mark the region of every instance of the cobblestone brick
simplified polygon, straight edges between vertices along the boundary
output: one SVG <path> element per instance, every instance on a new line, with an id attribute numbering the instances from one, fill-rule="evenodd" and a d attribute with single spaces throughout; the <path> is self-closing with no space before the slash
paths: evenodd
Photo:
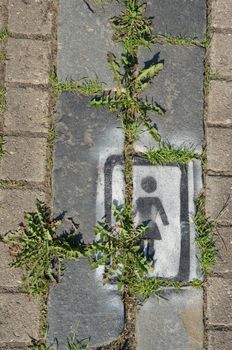
<path id="1" fill-rule="evenodd" d="M 212 3 L 211 11 L 211 15 L 212 27 L 214 28 L 225 29 L 232 28 L 232 4 L 231 0 L 213 0 Z"/>
<path id="2" fill-rule="evenodd" d="M 46 148 L 47 142 L 45 138 L 17 137 L 12 137 L 8 136 L 10 137 L 5 137 L 6 143 L 4 148 L 6 151 L 6 153 L 2 159 L 1 162 L 0 178 L 4 180 L 21 180 L 34 181 L 41 182 L 45 180 L 46 172 Z"/>
<path id="3" fill-rule="evenodd" d="M 47 84 L 49 81 L 49 74 L 50 70 L 49 63 L 50 51 L 50 47 L 49 42 L 45 42 L 40 40 L 20 39 L 9 38 L 7 45 L 7 53 L 8 59 L 6 62 L 6 80 L 10 82 L 30 83 L 37 84 Z"/>
<path id="4" fill-rule="evenodd" d="M 209 59 L 212 72 L 222 78 L 232 78 L 232 54 L 231 56 L 232 48 L 232 34 L 224 34 L 214 33 L 209 51 Z"/>
<path id="5" fill-rule="evenodd" d="M 0 293 L 0 326 L 1 324 L 0 333 L 0 347 L 12 345 L 18 346 L 22 345 L 23 346 L 32 345 L 32 340 L 39 340 L 40 336 L 39 332 L 40 324 L 39 318 L 40 314 L 40 304 L 38 299 L 31 299 L 28 295 L 24 294 L 16 293 Z"/>
<path id="6" fill-rule="evenodd" d="M 209 331 L 208 334 L 208 350 L 231 350 L 232 338 L 232 331 L 224 331 L 220 330 L 222 331 Z"/>
<path id="7" fill-rule="evenodd" d="M 0 235 L 4 235 L 8 231 L 16 229 L 23 220 L 23 215 L 25 211 L 33 211 L 35 208 L 35 202 L 36 198 L 43 200 L 45 199 L 45 194 L 42 192 L 34 190 L 6 189 L 0 189 Z"/>
<path id="8" fill-rule="evenodd" d="M 217 252 L 217 262 L 215 266 L 214 267 L 214 272 L 219 273 L 225 273 L 232 272 L 232 227 L 219 227 L 215 233 L 216 240 L 215 241 Z"/>
<path id="9" fill-rule="evenodd" d="M 52 0 L 38 0 L 40 1 L 32 0 L 28 1 L 22 0 L 9 0 L 8 10 L 9 12 L 9 22 L 8 27 L 10 32 L 28 34 L 41 34 L 45 35 L 47 34 L 51 34 L 52 24 Z"/>
<path id="10" fill-rule="evenodd" d="M 22 270 L 11 267 L 11 264 L 13 260 L 11 254 L 10 256 L 9 250 L 6 244 L 0 242 L 0 291 L 8 290 L 6 291 L 14 290 L 19 288 L 22 282 Z"/>
<path id="11" fill-rule="evenodd" d="M 231 114 L 232 106 L 232 82 L 220 81 L 215 80 L 211 82 L 210 87 L 208 98 L 208 105 L 207 122 L 212 123 L 219 123 L 225 125 L 225 126 L 232 125 L 232 112 Z"/>
<path id="12" fill-rule="evenodd" d="M 222 224 L 232 224 L 232 201 L 229 199 L 232 195 L 232 178 L 228 177 L 212 176 L 206 176 L 206 212 L 207 216 L 211 219 L 216 219 Z M 222 210 L 223 212 L 219 215 Z"/>
<path id="13" fill-rule="evenodd" d="M 48 129 L 49 100 L 49 96 L 48 92 L 28 87 L 27 88 L 21 87 L 14 88 L 12 87 L 8 87 L 6 97 L 7 95 L 7 101 L 8 109 L 5 113 L 4 122 L 5 132 L 14 131 L 46 132 Z"/>
<path id="14" fill-rule="evenodd" d="M 232 172 L 232 161 L 231 163 L 232 155 L 232 129 L 226 128 L 207 128 L 207 151 L 208 169 L 216 171 Z"/>
<path id="15" fill-rule="evenodd" d="M 232 279 L 227 279 L 215 277 L 213 278 L 209 278 L 207 284 L 207 316 L 209 325 L 220 325 L 231 326 L 232 324 Z"/>

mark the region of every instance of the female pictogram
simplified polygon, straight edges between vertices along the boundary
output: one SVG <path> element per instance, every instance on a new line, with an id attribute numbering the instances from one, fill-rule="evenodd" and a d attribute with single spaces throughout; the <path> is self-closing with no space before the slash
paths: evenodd
<path id="1" fill-rule="evenodd" d="M 164 226 L 169 225 L 169 221 L 160 198 L 153 196 L 146 196 L 140 197 L 136 200 L 136 212 L 139 216 L 139 223 L 145 225 L 149 228 L 143 238 L 142 248 L 146 257 L 147 257 L 148 261 L 152 261 L 155 253 L 154 248 L 154 241 L 162 239 L 158 225 L 156 223 L 156 219 L 159 214 Z M 154 177 L 150 176 L 146 176 L 141 181 L 141 188 L 147 193 L 151 194 L 155 192 L 157 188 L 157 182 Z"/>

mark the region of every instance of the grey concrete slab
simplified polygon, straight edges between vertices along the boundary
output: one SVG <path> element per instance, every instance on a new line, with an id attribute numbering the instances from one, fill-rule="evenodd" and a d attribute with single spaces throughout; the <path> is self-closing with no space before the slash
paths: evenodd
<path id="1" fill-rule="evenodd" d="M 155 45 L 151 52 L 144 50 L 141 53 L 140 63 L 141 67 L 150 65 L 154 63 L 163 62 L 165 67 L 154 80 L 151 86 L 144 93 L 149 100 L 153 99 L 166 110 L 165 117 L 156 116 L 152 116 L 152 120 L 157 126 L 162 139 L 174 145 L 179 146 L 183 144 L 187 146 L 193 145 L 197 151 L 201 151 L 203 138 L 203 104 L 204 100 L 203 89 L 204 59 L 205 50 L 197 47 L 185 47 L 166 45 Z M 156 144 L 148 133 L 144 132 L 136 146 L 137 151 L 143 151 L 148 147 L 156 146 Z"/>
<path id="2" fill-rule="evenodd" d="M 106 59 L 107 51 L 117 52 L 121 52 L 120 48 L 111 40 L 113 32 L 108 22 L 111 17 L 120 13 L 120 6 L 116 1 L 111 2 L 103 7 L 99 6 L 94 6 L 94 1 L 72 0 L 61 0 L 59 8 L 58 29 L 58 57 L 57 62 L 58 76 L 59 80 L 73 79 L 77 80 L 83 77 L 95 78 L 97 74 L 100 80 L 108 84 L 112 84 L 113 78 L 111 73 L 109 73 L 108 64 Z"/>
<path id="3" fill-rule="evenodd" d="M 148 15 L 155 17 L 153 20 L 156 33 L 166 34 L 170 34 L 175 36 L 179 36 L 203 39 L 206 29 L 206 0 L 154 0 L 148 0 L 147 3 L 148 4 L 147 11 Z"/>
<path id="4" fill-rule="evenodd" d="M 122 159 L 124 138 L 120 123 L 116 120 L 116 116 L 103 109 L 96 109 L 88 106 L 88 98 L 70 93 L 63 93 L 59 99 L 57 110 L 56 128 L 57 134 L 54 153 L 53 182 L 53 209 L 54 215 L 59 215 L 65 211 L 66 228 L 69 229 L 70 223 L 74 222 L 80 225 L 80 231 L 83 235 L 85 242 L 91 242 L 94 236 L 94 230 L 97 220 L 99 220 L 105 215 L 105 207 L 111 207 L 111 203 L 115 200 L 121 201 L 123 195 L 123 186 L 115 186 L 114 191 L 112 189 L 112 181 L 122 181 L 123 176 L 119 169 L 113 173 L 112 170 L 119 159 L 122 164 Z M 63 225 L 62 229 L 66 230 Z"/>
<path id="5" fill-rule="evenodd" d="M 69 340 L 74 332 L 78 340 L 90 338 L 90 346 L 98 346 L 109 343 L 113 340 L 122 332 L 124 324 L 124 308 L 121 296 L 115 289 L 115 287 L 108 285 L 103 286 L 101 279 L 101 275 L 98 270 L 91 269 L 88 262 L 85 258 L 81 258 L 78 262 L 72 262 L 68 263 L 63 277 L 60 284 L 51 287 L 48 303 L 48 327 L 47 346 L 51 345 L 55 339 L 58 343 L 58 350 L 64 350 L 68 348 L 68 338 Z"/>
<path id="6" fill-rule="evenodd" d="M 147 259 L 153 263 L 154 270 L 150 275 L 182 281 L 188 281 L 198 278 L 202 278 L 199 262 L 199 253 L 195 241 L 196 237 L 196 233 L 193 222 L 193 218 L 195 214 L 194 198 L 202 186 L 201 172 L 199 171 L 197 162 L 192 162 L 186 167 L 179 167 L 174 165 L 166 166 L 156 166 L 152 165 L 138 157 L 133 168 L 134 178 L 134 186 L 133 203 L 135 215 L 135 225 L 143 224 L 148 225 L 149 229 L 145 235 L 142 246 Z"/>
<path id="7" fill-rule="evenodd" d="M 136 326 L 137 346 L 137 350 L 171 350 L 175 349 L 182 350 L 203 350 L 203 291 L 197 288 L 187 287 L 180 290 L 168 289 L 164 290 L 160 299 L 150 297 L 146 303 L 141 308 L 138 313 Z"/>

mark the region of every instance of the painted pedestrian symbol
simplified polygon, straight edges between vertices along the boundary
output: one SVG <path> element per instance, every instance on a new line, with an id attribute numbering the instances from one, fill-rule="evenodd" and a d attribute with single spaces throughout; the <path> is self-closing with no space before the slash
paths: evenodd
<path id="1" fill-rule="evenodd" d="M 148 197 L 139 197 L 136 201 L 136 214 L 138 211 L 139 217 L 139 221 L 148 228 L 147 231 L 143 237 L 143 242 L 142 247 L 145 255 L 148 261 L 153 261 L 155 252 L 154 247 L 154 240 L 160 240 L 162 239 L 160 231 L 158 226 L 156 222 L 157 215 L 160 215 L 163 225 L 169 225 L 168 218 L 160 198 L 156 196 L 155 192 L 157 188 L 157 182 L 155 178 L 151 176 L 146 176 L 141 181 L 141 187 L 145 192 L 151 195 Z"/>

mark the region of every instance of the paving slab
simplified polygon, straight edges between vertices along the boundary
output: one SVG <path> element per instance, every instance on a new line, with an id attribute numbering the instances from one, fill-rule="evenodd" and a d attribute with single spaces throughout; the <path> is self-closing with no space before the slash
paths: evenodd
<path id="1" fill-rule="evenodd" d="M 19 289 L 22 284 L 22 280 L 23 274 L 21 269 L 12 267 L 11 265 L 13 261 L 13 257 L 10 253 L 8 246 L 2 242 L 0 242 L 0 257 L 1 255 L 0 262 L 0 291 L 14 291 Z"/>
<path id="2" fill-rule="evenodd" d="M 137 350 L 171 350 L 175 349 L 182 350 L 203 350 L 203 290 L 189 287 L 180 290 L 168 289 L 163 291 L 160 299 L 150 297 L 138 312 L 136 328 L 137 342 Z"/>
<path id="3" fill-rule="evenodd" d="M 215 243 L 217 251 L 217 262 L 212 270 L 216 273 L 232 273 L 232 228 L 230 227 L 220 227 L 216 230 L 215 235 Z"/>
<path id="4" fill-rule="evenodd" d="M 104 216 L 105 210 L 104 210 L 108 200 L 112 201 L 121 197 L 122 188 L 118 188 L 117 198 L 113 198 L 112 189 L 112 170 L 117 162 L 122 163 L 124 136 L 119 122 L 117 122 L 115 115 L 104 110 L 95 109 L 88 106 L 88 98 L 82 97 L 76 94 L 66 93 L 60 97 L 57 109 L 57 121 L 56 125 L 57 135 L 54 155 L 53 186 L 53 204 L 54 214 L 58 215 L 64 211 L 66 212 L 66 218 L 72 218 L 73 221 L 80 225 L 80 231 L 83 235 L 85 241 L 91 241 L 94 236 L 94 229 L 96 222 Z"/>
<path id="5" fill-rule="evenodd" d="M 74 332 L 79 340 L 90 338 L 90 346 L 98 346 L 109 343 L 117 337 L 122 332 L 124 324 L 124 308 L 121 296 L 114 286 L 107 285 L 103 286 L 102 281 L 102 276 L 100 270 L 94 270 L 90 267 L 86 258 L 82 258 L 77 262 L 72 262 L 67 264 L 63 277 L 59 285 L 51 287 L 48 303 L 48 329 L 47 346 L 51 345 L 56 339 L 59 350 L 67 349 L 68 341 Z"/>
<path id="6" fill-rule="evenodd" d="M 218 77 L 222 79 L 226 79 L 231 80 L 232 74 L 232 60 L 231 56 L 232 46 L 232 34 L 213 33 L 215 34 L 212 37 L 212 38 L 209 50 L 208 49 L 209 55 L 209 61 L 212 72 L 214 74 Z"/>
<path id="7" fill-rule="evenodd" d="M 231 330 L 225 331 L 227 330 L 210 330 L 208 333 L 208 349 L 211 350 L 231 350 L 232 338 L 232 332 Z"/>
<path id="8" fill-rule="evenodd" d="M 107 51 L 112 51 L 117 53 L 121 52 L 120 48 L 112 42 L 111 38 L 113 33 L 108 23 L 109 18 L 119 14 L 122 8 L 122 4 L 113 1 L 103 6 L 94 6 L 94 1 L 90 1 L 60 0 L 58 24 L 58 76 L 60 80 L 73 79 L 79 79 L 86 76 L 95 77 L 96 73 L 100 80 L 112 85 L 112 76 L 108 72 L 108 65 L 106 61 L 106 55 Z M 156 1 L 148 1 L 147 16 L 154 18 L 155 31 L 164 34 L 169 33 L 173 35 L 179 35 L 203 38 L 206 25 L 206 5 L 204 0 L 187 1 L 185 0 L 177 0 L 174 2 L 171 0 L 160 0 Z M 83 45 L 83 43 L 88 43 L 88 45 Z"/>
<path id="9" fill-rule="evenodd" d="M 230 0 L 213 0 L 211 6 L 211 24 L 213 28 L 224 29 L 230 29 L 232 26 L 232 4 Z"/>
<path id="10" fill-rule="evenodd" d="M 166 112 L 164 117 L 156 116 L 151 115 L 153 123 L 157 126 L 163 141 L 165 141 L 177 146 L 185 145 L 189 147 L 193 146 L 197 151 L 201 151 L 203 139 L 203 103 L 204 99 L 203 92 L 204 54 L 205 50 L 197 47 L 184 47 L 172 45 L 155 45 L 151 52 L 147 50 L 142 50 L 140 62 L 141 68 L 150 66 L 152 64 L 161 62 L 164 63 L 164 68 L 154 80 L 151 86 L 144 93 L 150 101 L 152 99 L 164 108 Z M 149 133 L 144 132 L 136 147 L 136 151 L 144 151 L 148 147 L 154 147 L 156 144 Z"/>
<path id="11" fill-rule="evenodd" d="M 154 17 L 153 21 L 156 32 L 163 34 L 170 34 L 176 36 L 189 37 L 194 38 L 203 39 L 205 34 L 206 28 L 206 0 L 196 0 L 192 1 L 184 0 L 155 0 L 157 1 L 147 0 L 147 12 L 148 16 L 152 16 Z"/>
<path id="12" fill-rule="evenodd" d="M 183 281 L 188 281 L 197 278 L 201 278 L 199 262 L 199 256 L 195 242 L 196 234 L 193 223 L 193 218 L 195 214 L 194 199 L 197 195 L 201 187 L 201 172 L 198 171 L 197 162 L 190 163 L 188 167 L 181 167 L 173 165 L 167 166 L 154 166 L 145 161 L 141 158 L 137 158 L 133 169 L 134 177 L 134 196 L 133 194 L 135 217 L 135 225 L 146 224 L 149 228 L 144 237 L 143 244 L 144 253 L 149 261 L 153 261 L 154 272 L 150 275 Z"/>

